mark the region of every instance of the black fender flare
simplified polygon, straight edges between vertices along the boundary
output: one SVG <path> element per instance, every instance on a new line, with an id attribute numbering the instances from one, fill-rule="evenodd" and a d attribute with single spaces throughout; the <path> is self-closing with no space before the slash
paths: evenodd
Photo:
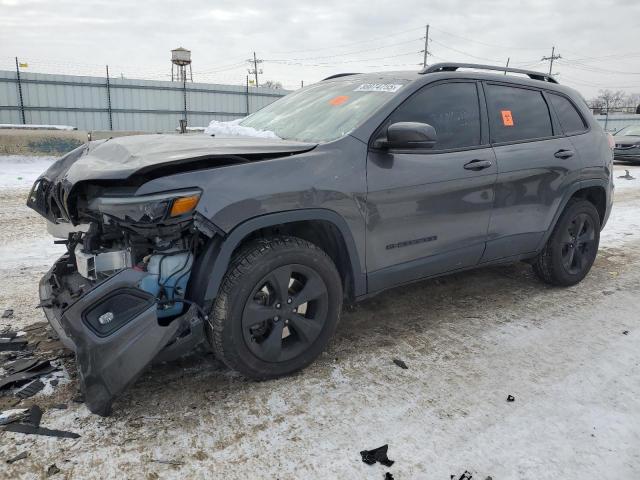
<path id="1" fill-rule="evenodd" d="M 217 295 L 223 278 L 228 268 L 233 253 L 239 244 L 250 234 L 260 229 L 272 226 L 302 221 L 320 220 L 330 222 L 340 231 L 345 243 L 351 263 L 354 286 L 354 295 L 357 297 L 366 294 L 366 275 L 363 271 L 359 260 L 357 247 L 350 229 L 344 218 L 334 211 L 326 209 L 304 209 L 267 214 L 249 219 L 236 226 L 225 236 L 215 235 L 207 244 L 194 268 L 190 282 L 190 291 L 187 296 L 207 308 Z"/>
<path id="2" fill-rule="evenodd" d="M 610 202 L 609 196 L 610 194 L 607 189 L 607 181 L 603 179 L 591 179 L 587 180 L 581 180 L 571 185 L 567 190 L 554 216 L 550 226 L 543 236 L 536 251 L 538 252 L 542 250 L 550 237 L 561 215 L 569 201 L 575 193 L 582 189 L 592 187 L 594 186 L 603 188 L 607 197 L 607 209 Z M 608 210 L 605 217 L 606 219 L 608 215 Z"/>

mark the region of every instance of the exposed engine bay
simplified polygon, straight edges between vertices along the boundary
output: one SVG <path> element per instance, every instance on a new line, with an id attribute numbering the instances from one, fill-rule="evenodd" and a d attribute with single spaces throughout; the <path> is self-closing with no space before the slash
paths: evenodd
<path id="1" fill-rule="evenodd" d="M 57 242 L 67 244 L 67 253 L 59 259 L 40 284 L 41 305 L 64 344 L 75 350 L 89 408 L 96 413 L 108 415 L 114 397 L 137 377 L 144 367 L 161 352 L 174 350 L 182 352 L 181 343 L 191 347 L 202 339 L 202 322 L 207 318 L 202 308 L 185 297 L 194 262 L 211 234 L 202 231 L 206 222 L 193 213 L 200 197 L 200 190 L 194 189 L 153 195 L 135 196 L 116 194 L 104 194 L 85 201 L 82 197 L 78 200 L 77 215 L 80 225 L 70 228 L 67 238 Z"/>

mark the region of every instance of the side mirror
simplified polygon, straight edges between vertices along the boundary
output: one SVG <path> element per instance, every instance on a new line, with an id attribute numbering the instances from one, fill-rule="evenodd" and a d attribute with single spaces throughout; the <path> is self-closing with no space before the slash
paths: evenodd
<path id="1" fill-rule="evenodd" d="M 374 145 L 379 148 L 385 148 L 403 150 L 430 149 L 437 143 L 437 134 L 435 128 L 428 124 L 416 122 L 398 122 L 390 125 L 387 129 L 387 135 L 386 139 L 380 139 L 376 141 Z"/>

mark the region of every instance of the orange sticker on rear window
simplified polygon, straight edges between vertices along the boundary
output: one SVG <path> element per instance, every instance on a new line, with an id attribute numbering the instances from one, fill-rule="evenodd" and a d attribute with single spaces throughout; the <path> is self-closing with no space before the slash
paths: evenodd
<path id="1" fill-rule="evenodd" d="M 502 110 L 501 112 L 503 124 L 505 126 L 514 126 L 514 120 L 513 122 L 512 112 L 509 110 Z"/>
<path id="2" fill-rule="evenodd" d="M 339 96 L 335 97 L 329 101 L 330 105 L 337 106 L 344 104 L 350 98 L 347 96 L 341 95 L 343 96 Z"/>

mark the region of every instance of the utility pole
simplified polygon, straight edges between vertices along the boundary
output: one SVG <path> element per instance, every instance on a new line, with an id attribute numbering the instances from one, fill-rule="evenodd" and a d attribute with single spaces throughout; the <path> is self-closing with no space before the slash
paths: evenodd
<path id="1" fill-rule="evenodd" d="M 504 74 L 506 77 L 508 66 L 509 68 L 510 58 L 511 57 L 508 57 L 505 68 Z"/>
<path id="2" fill-rule="evenodd" d="M 429 31 L 429 24 L 427 24 L 426 27 L 425 44 L 424 48 L 423 67 L 427 67 L 427 56 L 429 52 L 428 51 Z"/>
<path id="3" fill-rule="evenodd" d="M 552 71 L 553 65 L 554 60 L 562 58 L 560 54 L 556 55 L 555 54 L 555 46 L 553 46 L 552 49 L 551 56 L 549 57 L 542 57 L 542 61 L 550 60 L 549 73 L 550 77 L 552 75 Z"/>
<path id="4" fill-rule="evenodd" d="M 255 86 L 257 87 L 259 86 L 258 79 L 258 74 L 263 74 L 262 69 L 258 69 L 258 64 L 263 63 L 263 59 L 257 59 L 256 54 L 257 53 L 253 52 L 253 58 L 246 61 L 254 67 L 252 69 L 248 69 L 248 73 L 251 75 L 254 75 L 255 81 Z"/>

